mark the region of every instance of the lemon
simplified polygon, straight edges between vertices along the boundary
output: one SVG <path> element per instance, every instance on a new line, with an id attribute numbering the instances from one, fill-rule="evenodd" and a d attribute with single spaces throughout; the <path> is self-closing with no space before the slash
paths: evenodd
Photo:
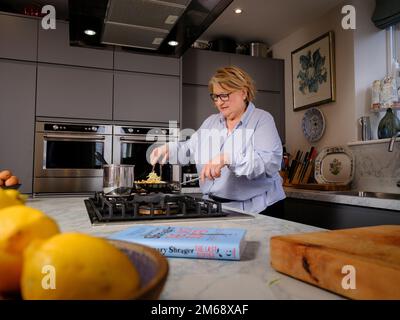
<path id="1" fill-rule="evenodd" d="M 32 208 L 21 205 L 14 205 L 0 210 L 0 292 L 4 292 L 17 291 L 19 288 L 22 265 L 22 255 L 25 248 L 34 240 L 47 238 L 59 232 L 57 224 L 49 217 L 40 211 Z"/>
<path id="2" fill-rule="evenodd" d="M 139 274 L 127 256 L 104 239 L 77 233 L 63 233 L 55 236 L 40 243 L 34 243 L 25 252 L 21 283 L 22 295 L 24 299 L 71 299 L 75 300 L 88 299 L 128 299 L 134 296 L 140 286 Z"/>
<path id="3" fill-rule="evenodd" d="M 0 209 L 2 209 L 11 206 L 24 204 L 24 202 L 25 198 L 16 190 L 10 189 L 4 190 L 0 188 Z"/>
<path id="4" fill-rule="evenodd" d="M 0 210 L 0 250 L 6 250 L 7 252 L 19 254 L 24 250 L 33 239 L 40 239 L 47 238 L 59 233 L 59 228 L 55 221 L 40 211 L 23 205 L 18 205 L 12 206 Z"/>

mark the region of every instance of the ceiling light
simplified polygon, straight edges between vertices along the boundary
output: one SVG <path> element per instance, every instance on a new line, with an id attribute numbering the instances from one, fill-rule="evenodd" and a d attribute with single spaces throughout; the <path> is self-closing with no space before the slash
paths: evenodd
<path id="1" fill-rule="evenodd" d="M 169 15 L 164 22 L 166 24 L 171 24 L 171 25 L 175 24 L 178 19 L 178 16 L 174 15 Z"/>
<path id="2" fill-rule="evenodd" d="M 153 39 L 152 44 L 159 45 L 161 44 L 164 39 L 165 38 L 157 37 Z"/>
<path id="3" fill-rule="evenodd" d="M 237 14 L 241 14 L 242 13 L 242 9 L 238 8 L 237 8 L 233 11 Z"/>
<path id="4" fill-rule="evenodd" d="M 178 46 L 179 42 L 171 40 L 172 41 L 170 41 L 167 43 L 171 46 Z"/>
<path id="5" fill-rule="evenodd" d="M 86 29 L 84 32 L 85 34 L 90 36 L 94 36 L 96 33 L 95 31 L 90 29 Z"/>

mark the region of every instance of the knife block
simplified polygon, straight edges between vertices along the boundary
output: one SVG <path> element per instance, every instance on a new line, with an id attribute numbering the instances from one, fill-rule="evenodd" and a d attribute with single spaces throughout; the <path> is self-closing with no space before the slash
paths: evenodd
<path id="1" fill-rule="evenodd" d="M 313 161 L 308 164 L 310 165 L 306 166 L 306 168 L 304 164 L 298 164 L 292 179 L 289 182 L 287 171 L 286 173 L 283 178 L 284 178 L 284 184 L 289 184 L 293 185 L 302 184 L 306 184 L 311 180 L 312 180 L 314 169 L 314 163 Z"/>
<path id="2" fill-rule="evenodd" d="M 302 179 L 301 180 L 302 165 L 299 165 L 293 178 L 291 182 L 289 182 L 287 172 L 281 173 L 283 180 L 283 187 L 289 187 L 299 189 L 313 190 L 326 191 L 346 191 L 351 189 L 351 184 L 320 184 L 316 183 L 313 177 L 314 165 L 312 161 L 312 165 L 309 165 L 306 170 Z"/>

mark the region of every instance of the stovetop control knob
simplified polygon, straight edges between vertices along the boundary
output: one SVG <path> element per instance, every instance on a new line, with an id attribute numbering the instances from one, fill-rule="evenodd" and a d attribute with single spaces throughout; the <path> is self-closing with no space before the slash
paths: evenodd
<path id="1" fill-rule="evenodd" d="M 133 129 L 132 128 L 128 128 L 128 132 L 131 133 L 133 133 Z"/>
<path id="2" fill-rule="evenodd" d="M 58 130 L 59 129 L 58 125 L 53 125 L 53 130 Z"/>
<path id="3" fill-rule="evenodd" d="M 97 127 L 92 127 L 92 131 L 96 132 L 97 131 Z"/>

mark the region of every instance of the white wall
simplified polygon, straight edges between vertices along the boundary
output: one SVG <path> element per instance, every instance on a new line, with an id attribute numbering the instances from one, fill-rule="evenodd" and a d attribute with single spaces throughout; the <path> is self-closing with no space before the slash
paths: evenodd
<path id="1" fill-rule="evenodd" d="M 273 53 L 275 58 L 285 59 L 285 99 L 287 151 L 294 153 L 297 149 L 308 150 L 311 144 L 307 141 L 302 132 L 301 123 L 305 110 L 293 112 L 292 93 L 291 52 L 308 42 L 329 31 L 334 31 L 335 37 L 336 77 L 336 102 L 329 103 L 318 107 L 324 114 L 326 122 L 325 135 L 313 145 L 319 150 L 326 146 L 343 145 L 359 139 L 359 128 L 357 120 L 359 116 L 369 114 L 370 92 L 370 86 L 373 80 L 382 78 L 386 71 L 385 59 L 386 55 L 385 32 L 376 28 L 371 21 L 371 17 L 375 4 L 375 0 L 355 0 L 347 1 L 331 10 L 323 16 L 305 26 L 273 46 Z M 341 11 L 344 4 L 353 4 L 356 9 L 356 30 L 344 30 L 341 25 L 343 15 Z"/>

